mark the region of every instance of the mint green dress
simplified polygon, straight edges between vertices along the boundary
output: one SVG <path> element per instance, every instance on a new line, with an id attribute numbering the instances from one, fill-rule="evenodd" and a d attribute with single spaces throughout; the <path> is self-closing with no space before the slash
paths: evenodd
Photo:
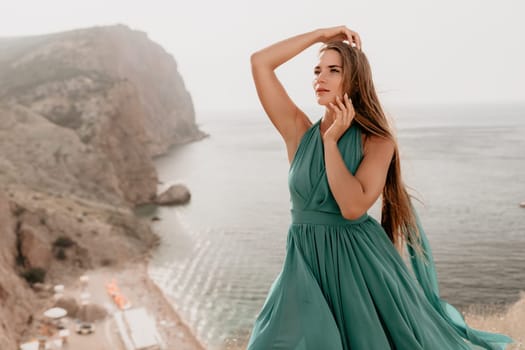
<path id="1" fill-rule="evenodd" d="M 440 298 L 435 268 L 428 242 L 415 212 L 426 258 L 426 263 L 408 246 L 413 273 L 409 269 L 379 223 L 367 214 L 355 220 L 344 219 L 329 187 L 325 170 L 323 147 L 318 120 L 309 129 L 302 138 L 290 167 L 289 178 L 292 223 L 289 228 L 285 261 L 281 272 L 274 282 L 254 326 L 248 346 L 248 350 L 388 350 L 440 350 L 505 349 L 513 340 L 505 335 L 486 332 L 469 328 L 460 313 L 452 306 Z M 362 159 L 361 128 L 353 122 L 337 144 L 349 171 L 354 175 Z"/>

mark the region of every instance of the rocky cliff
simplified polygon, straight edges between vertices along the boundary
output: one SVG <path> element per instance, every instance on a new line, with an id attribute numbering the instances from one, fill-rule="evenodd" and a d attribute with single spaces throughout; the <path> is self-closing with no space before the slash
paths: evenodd
<path id="1" fill-rule="evenodd" d="M 205 136 L 196 126 L 193 105 L 172 57 L 143 33 L 119 25 L 78 30 L 34 37 L 0 38 L 0 349 L 14 349 L 22 333 L 33 320 L 32 313 L 44 299 L 22 276 L 39 269 L 45 272 L 45 282 L 54 283 L 73 278 L 86 269 L 118 264 L 147 255 L 158 240 L 146 223 L 134 216 L 133 206 L 155 200 L 158 181 L 152 158 L 166 151 L 172 145 L 199 139 Z"/>
<path id="2" fill-rule="evenodd" d="M 196 127 L 193 105 L 189 94 L 186 90 L 174 59 L 161 47 L 148 39 L 147 34 L 119 25 L 110 27 L 101 27 L 33 37 L 0 39 L 0 148 L 3 156 L 0 160 L 0 182 L 16 182 L 39 188 L 43 186 L 58 193 L 74 191 L 75 195 L 117 203 L 123 199 L 134 204 L 148 202 L 155 196 L 157 176 L 150 157 L 164 153 L 171 145 L 198 139 L 205 135 Z"/>
<path id="3" fill-rule="evenodd" d="M 29 319 L 34 302 L 33 294 L 25 282 L 16 272 L 17 244 L 17 237 L 15 233 L 16 227 L 16 221 L 13 217 L 9 201 L 0 192 L 0 238 L 1 242 L 0 247 L 0 349 L 15 349 L 16 344 L 15 341 L 21 329 L 25 328 L 30 320 Z"/>

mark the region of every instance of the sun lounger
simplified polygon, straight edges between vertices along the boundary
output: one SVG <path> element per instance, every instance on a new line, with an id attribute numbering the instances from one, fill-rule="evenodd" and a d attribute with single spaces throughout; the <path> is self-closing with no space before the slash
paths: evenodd
<path id="1" fill-rule="evenodd" d="M 155 322 L 147 312 L 145 308 L 140 307 L 127 310 L 123 312 L 124 318 L 129 330 L 131 338 L 137 350 L 154 350 L 161 349 L 161 341 Z"/>
<path id="2" fill-rule="evenodd" d="M 122 312 L 118 311 L 113 314 L 115 315 L 114 316 L 115 322 L 123 343 L 126 350 L 136 350 L 129 336 L 128 331 L 124 322 Z"/>
<path id="3" fill-rule="evenodd" d="M 127 350 L 155 350 L 164 349 L 165 346 L 156 327 L 155 321 L 151 317 L 144 308 L 134 308 L 119 312 L 115 312 L 114 317 L 123 342 Z"/>
<path id="4" fill-rule="evenodd" d="M 30 341 L 32 342 L 28 342 L 21 344 L 19 349 L 22 350 L 37 350 L 39 349 L 39 345 L 38 341 Z"/>

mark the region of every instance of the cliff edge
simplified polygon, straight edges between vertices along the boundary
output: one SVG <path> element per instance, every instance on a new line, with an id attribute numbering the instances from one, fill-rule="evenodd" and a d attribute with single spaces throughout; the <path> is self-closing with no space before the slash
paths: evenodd
<path id="1" fill-rule="evenodd" d="M 66 283 L 78 277 L 83 271 L 104 266 L 119 266 L 128 262 L 144 259 L 158 242 L 148 223 L 134 215 L 134 206 L 155 201 L 158 181 L 152 158 L 167 151 L 172 145 L 193 141 L 207 136 L 196 127 L 193 104 L 172 56 L 142 33 L 121 25 L 106 27 L 98 27 L 31 37 L 0 38 L 0 243 L 0 349 L 13 349 L 34 320 L 34 313 L 49 300 L 49 295 L 40 292 L 33 281 L 42 279 L 45 284 Z"/>

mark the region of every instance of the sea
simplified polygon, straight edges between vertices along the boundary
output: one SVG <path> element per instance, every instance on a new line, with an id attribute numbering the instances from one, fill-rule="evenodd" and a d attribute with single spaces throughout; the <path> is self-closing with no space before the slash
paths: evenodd
<path id="1" fill-rule="evenodd" d="M 172 148 L 168 153 L 155 159 L 160 181 L 159 192 L 177 182 L 188 186 L 192 195 L 190 203 L 184 206 L 164 207 L 144 207 L 139 210 L 141 215 L 160 218 L 152 222 L 153 229 L 161 236 L 161 244 L 155 252 L 149 268 L 150 275 L 163 290 L 182 317 L 208 349 L 241 348 L 247 342 L 252 326 L 273 281 L 280 271 L 284 257 L 287 231 L 290 221 L 290 199 L 287 184 L 288 162 L 284 144 L 274 127 L 261 109 L 250 111 L 211 111 L 199 113 L 196 123 L 210 136 L 200 141 Z M 497 104 L 406 105 L 385 107 L 397 136 L 402 161 L 402 175 L 410 193 L 418 199 L 415 204 L 430 242 L 435 259 L 442 298 L 462 310 L 475 305 L 490 305 L 502 308 L 516 301 L 520 291 L 525 290 L 525 209 L 519 206 L 525 199 L 525 104 L 501 103 Z M 322 117 L 322 110 L 313 108 L 307 112 L 313 122 Z M 368 211 L 376 220 L 380 218 L 380 200 Z"/>

